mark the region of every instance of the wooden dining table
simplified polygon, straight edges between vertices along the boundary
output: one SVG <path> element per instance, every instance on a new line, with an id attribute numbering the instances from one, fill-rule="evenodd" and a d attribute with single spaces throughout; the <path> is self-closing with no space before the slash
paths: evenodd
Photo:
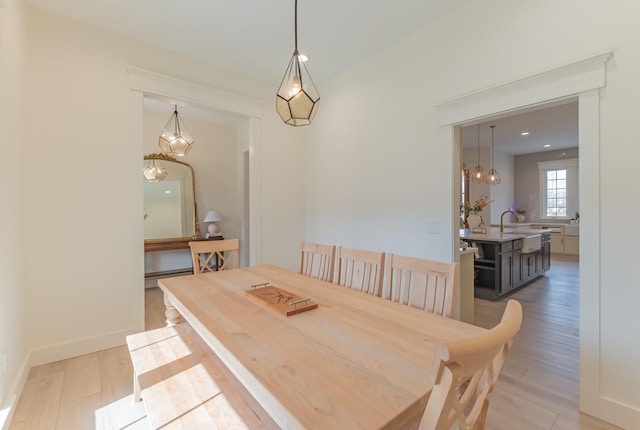
<path id="1" fill-rule="evenodd" d="M 396 429 L 409 428 L 420 420 L 432 388 L 431 374 L 438 343 L 484 333 L 485 329 L 377 297 L 270 265 L 162 279 L 158 282 L 165 295 L 166 314 L 169 323 L 176 323 L 180 316 L 185 319 L 278 425 L 284 429 Z M 318 305 L 315 309 L 289 316 L 284 315 L 247 293 L 254 285 L 266 283 L 282 289 L 300 298 L 309 299 Z"/>

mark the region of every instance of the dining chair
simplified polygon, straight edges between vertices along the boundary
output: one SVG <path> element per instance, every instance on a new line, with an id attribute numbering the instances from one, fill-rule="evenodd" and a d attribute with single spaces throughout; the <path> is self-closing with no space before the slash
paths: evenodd
<path id="1" fill-rule="evenodd" d="M 385 258 L 385 265 L 382 297 L 392 301 L 420 308 L 432 313 L 448 317 L 453 317 L 453 304 L 457 281 L 457 263 L 446 263 L 424 259 L 387 254 Z"/>
<path id="2" fill-rule="evenodd" d="M 302 241 L 300 247 L 300 256 L 299 273 L 315 278 L 331 282 L 333 278 L 333 274 L 336 246 L 319 244 Z"/>
<path id="3" fill-rule="evenodd" d="M 382 280 L 384 256 L 384 252 L 378 252 L 339 247 L 336 250 L 334 277 L 334 283 L 373 295 L 380 296 Z"/>
<path id="4" fill-rule="evenodd" d="M 194 274 L 237 268 L 239 267 L 239 256 L 238 252 L 239 246 L 239 239 L 225 239 L 223 240 L 215 240 L 193 241 L 189 242 L 189 246 L 192 254 L 193 268 Z"/>
<path id="5" fill-rule="evenodd" d="M 522 308 L 519 302 L 509 299 L 500 323 L 486 333 L 469 338 L 449 342 L 439 345 L 436 355 L 435 365 L 432 374 L 434 385 L 419 426 L 419 430 L 446 430 L 455 429 L 484 430 L 489 401 L 503 364 L 522 323 Z"/>

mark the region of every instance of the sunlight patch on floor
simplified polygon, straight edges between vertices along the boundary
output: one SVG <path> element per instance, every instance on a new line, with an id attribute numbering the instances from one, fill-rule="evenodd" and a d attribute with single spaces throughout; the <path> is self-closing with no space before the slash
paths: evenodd
<path id="1" fill-rule="evenodd" d="M 94 411 L 95 413 L 95 430 L 149 430 L 149 425 L 146 416 L 146 412 L 144 406 L 144 402 L 135 403 L 133 397 L 133 393 Z"/>

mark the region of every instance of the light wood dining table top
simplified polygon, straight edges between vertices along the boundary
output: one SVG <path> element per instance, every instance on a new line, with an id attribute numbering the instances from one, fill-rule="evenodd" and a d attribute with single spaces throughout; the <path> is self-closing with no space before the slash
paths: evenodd
<path id="1" fill-rule="evenodd" d="M 485 329 L 403 305 L 273 266 L 265 265 L 204 274 L 161 279 L 159 285 L 170 303 L 194 329 L 238 379 L 282 428 L 335 429 L 401 429 L 415 424 L 421 417 L 432 387 L 430 376 L 438 342 L 453 340 L 483 333 Z M 287 317 L 276 312 L 246 293 L 253 285 L 267 283 L 318 303 L 319 308 Z"/>

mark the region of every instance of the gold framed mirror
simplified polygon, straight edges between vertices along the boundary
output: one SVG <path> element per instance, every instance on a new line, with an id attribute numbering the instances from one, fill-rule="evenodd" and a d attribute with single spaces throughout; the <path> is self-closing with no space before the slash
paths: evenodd
<path id="1" fill-rule="evenodd" d="M 200 234 L 195 197 L 195 174 L 191 165 L 164 154 L 150 154 L 144 156 L 143 170 L 152 159 L 162 165 L 166 171 L 166 176 L 163 180 L 156 182 L 151 182 L 143 176 L 144 201 L 144 229 L 145 251 L 180 249 L 188 247 L 188 241 L 200 238 Z"/>

